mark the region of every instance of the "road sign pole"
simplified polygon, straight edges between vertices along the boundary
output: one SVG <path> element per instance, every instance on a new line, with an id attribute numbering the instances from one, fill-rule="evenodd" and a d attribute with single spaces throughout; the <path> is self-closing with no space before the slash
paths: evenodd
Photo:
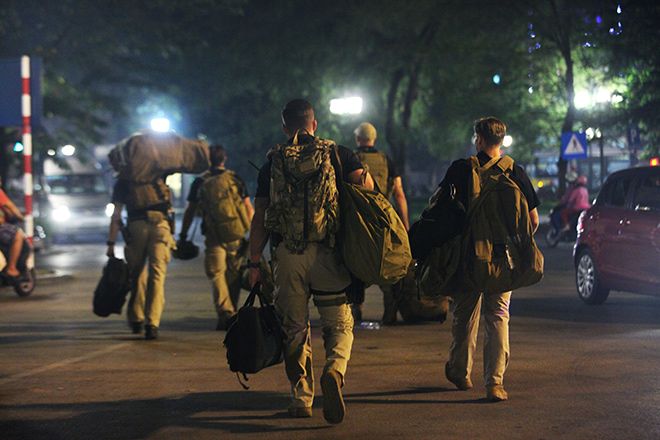
<path id="1" fill-rule="evenodd" d="M 33 235 L 34 227 L 32 209 L 33 183 L 32 166 L 32 144 L 31 121 L 31 106 L 30 83 L 30 58 L 24 55 L 21 59 L 22 97 L 22 109 L 23 123 L 22 140 L 23 146 L 24 168 L 25 218 L 25 230 L 30 244 L 33 244 Z"/>

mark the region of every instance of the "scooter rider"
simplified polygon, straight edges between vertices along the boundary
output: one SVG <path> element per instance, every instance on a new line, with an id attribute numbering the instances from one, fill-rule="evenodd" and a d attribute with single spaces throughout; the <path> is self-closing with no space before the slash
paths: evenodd
<path id="1" fill-rule="evenodd" d="M 0 249 L 7 259 L 7 264 L 3 272 L 15 285 L 17 276 L 20 276 L 20 272 L 17 267 L 18 262 L 23 246 L 24 236 L 20 229 L 16 226 L 6 222 L 14 217 L 24 222 L 24 217 L 15 205 L 1 188 L 2 182 L 0 177 Z"/>
<path id="2" fill-rule="evenodd" d="M 577 178 L 575 187 L 571 192 L 566 203 L 566 207 L 561 210 L 561 214 L 563 225 L 564 225 L 560 232 L 566 232 L 570 230 L 570 222 L 569 217 L 574 214 L 578 213 L 591 207 L 589 200 L 589 195 L 586 187 L 587 177 L 582 175 Z"/>

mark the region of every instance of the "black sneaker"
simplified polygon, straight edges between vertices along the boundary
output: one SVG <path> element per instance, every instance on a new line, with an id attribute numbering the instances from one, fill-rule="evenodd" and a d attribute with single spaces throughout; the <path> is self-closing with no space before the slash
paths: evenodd
<path id="1" fill-rule="evenodd" d="M 141 334 L 142 332 L 143 322 L 139 321 L 137 322 L 129 322 L 129 326 L 131 329 L 133 334 Z"/>
<path id="2" fill-rule="evenodd" d="M 158 338 L 158 327 L 156 327 L 152 325 L 149 325 L 145 326 L 145 340 L 154 340 Z"/>

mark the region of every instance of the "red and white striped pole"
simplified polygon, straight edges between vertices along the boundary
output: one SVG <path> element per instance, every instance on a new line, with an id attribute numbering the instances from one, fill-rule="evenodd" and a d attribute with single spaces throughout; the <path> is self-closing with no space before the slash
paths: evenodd
<path id="1" fill-rule="evenodd" d="M 30 58 L 24 55 L 21 59 L 22 97 L 22 105 L 23 127 L 22 137 L 24 162 L 24 182 L 25 204 L 25 230 L 30 244 L 33 244 L 33 235 L 34 227 L 32 209 L 33 183 L 32 168 L 32 144 L 31 121 L 30 71 Z"/>

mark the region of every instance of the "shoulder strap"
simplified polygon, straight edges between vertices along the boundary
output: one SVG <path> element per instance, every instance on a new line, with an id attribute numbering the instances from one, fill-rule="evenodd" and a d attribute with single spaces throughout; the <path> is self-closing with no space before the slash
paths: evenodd
<path id="1" fill-rule="evenodd" d="M 335 174 L 337 190 L 339 191 L 340 195 L 343 193 L 343 170 L 341 160 L 338 152 L 338 148 L 336 144 L 333 144 L 331 147 L 332 150 L 331 155 L 331 163 L 335 170 Z"/>
<path id="2" fill-rule="evenodd" d="M 477 209 L 485 199 L 485 196 L 495 188 L 495 183 L 503 174 L 509 174 L 512 169 L 514 161 L 511 157 L 505 155 L 500 157 L 493 158 L 483 166 L 480 166 L 480 162 L 476 156 L 471 156 L 470 161 L 471 168 L 470 195 L 467 216 L 467 223 L 470 224 L 476 214 Z M 485 186 L 482 181 L 482 177 L 494 177 L 494 182 L 487 182 Z M 478 167 L 487 172 L 482 174 L 477 172 Z M 497 168 L 499 172 L 495 170 L 488 172 L 493 167 Z"/>

